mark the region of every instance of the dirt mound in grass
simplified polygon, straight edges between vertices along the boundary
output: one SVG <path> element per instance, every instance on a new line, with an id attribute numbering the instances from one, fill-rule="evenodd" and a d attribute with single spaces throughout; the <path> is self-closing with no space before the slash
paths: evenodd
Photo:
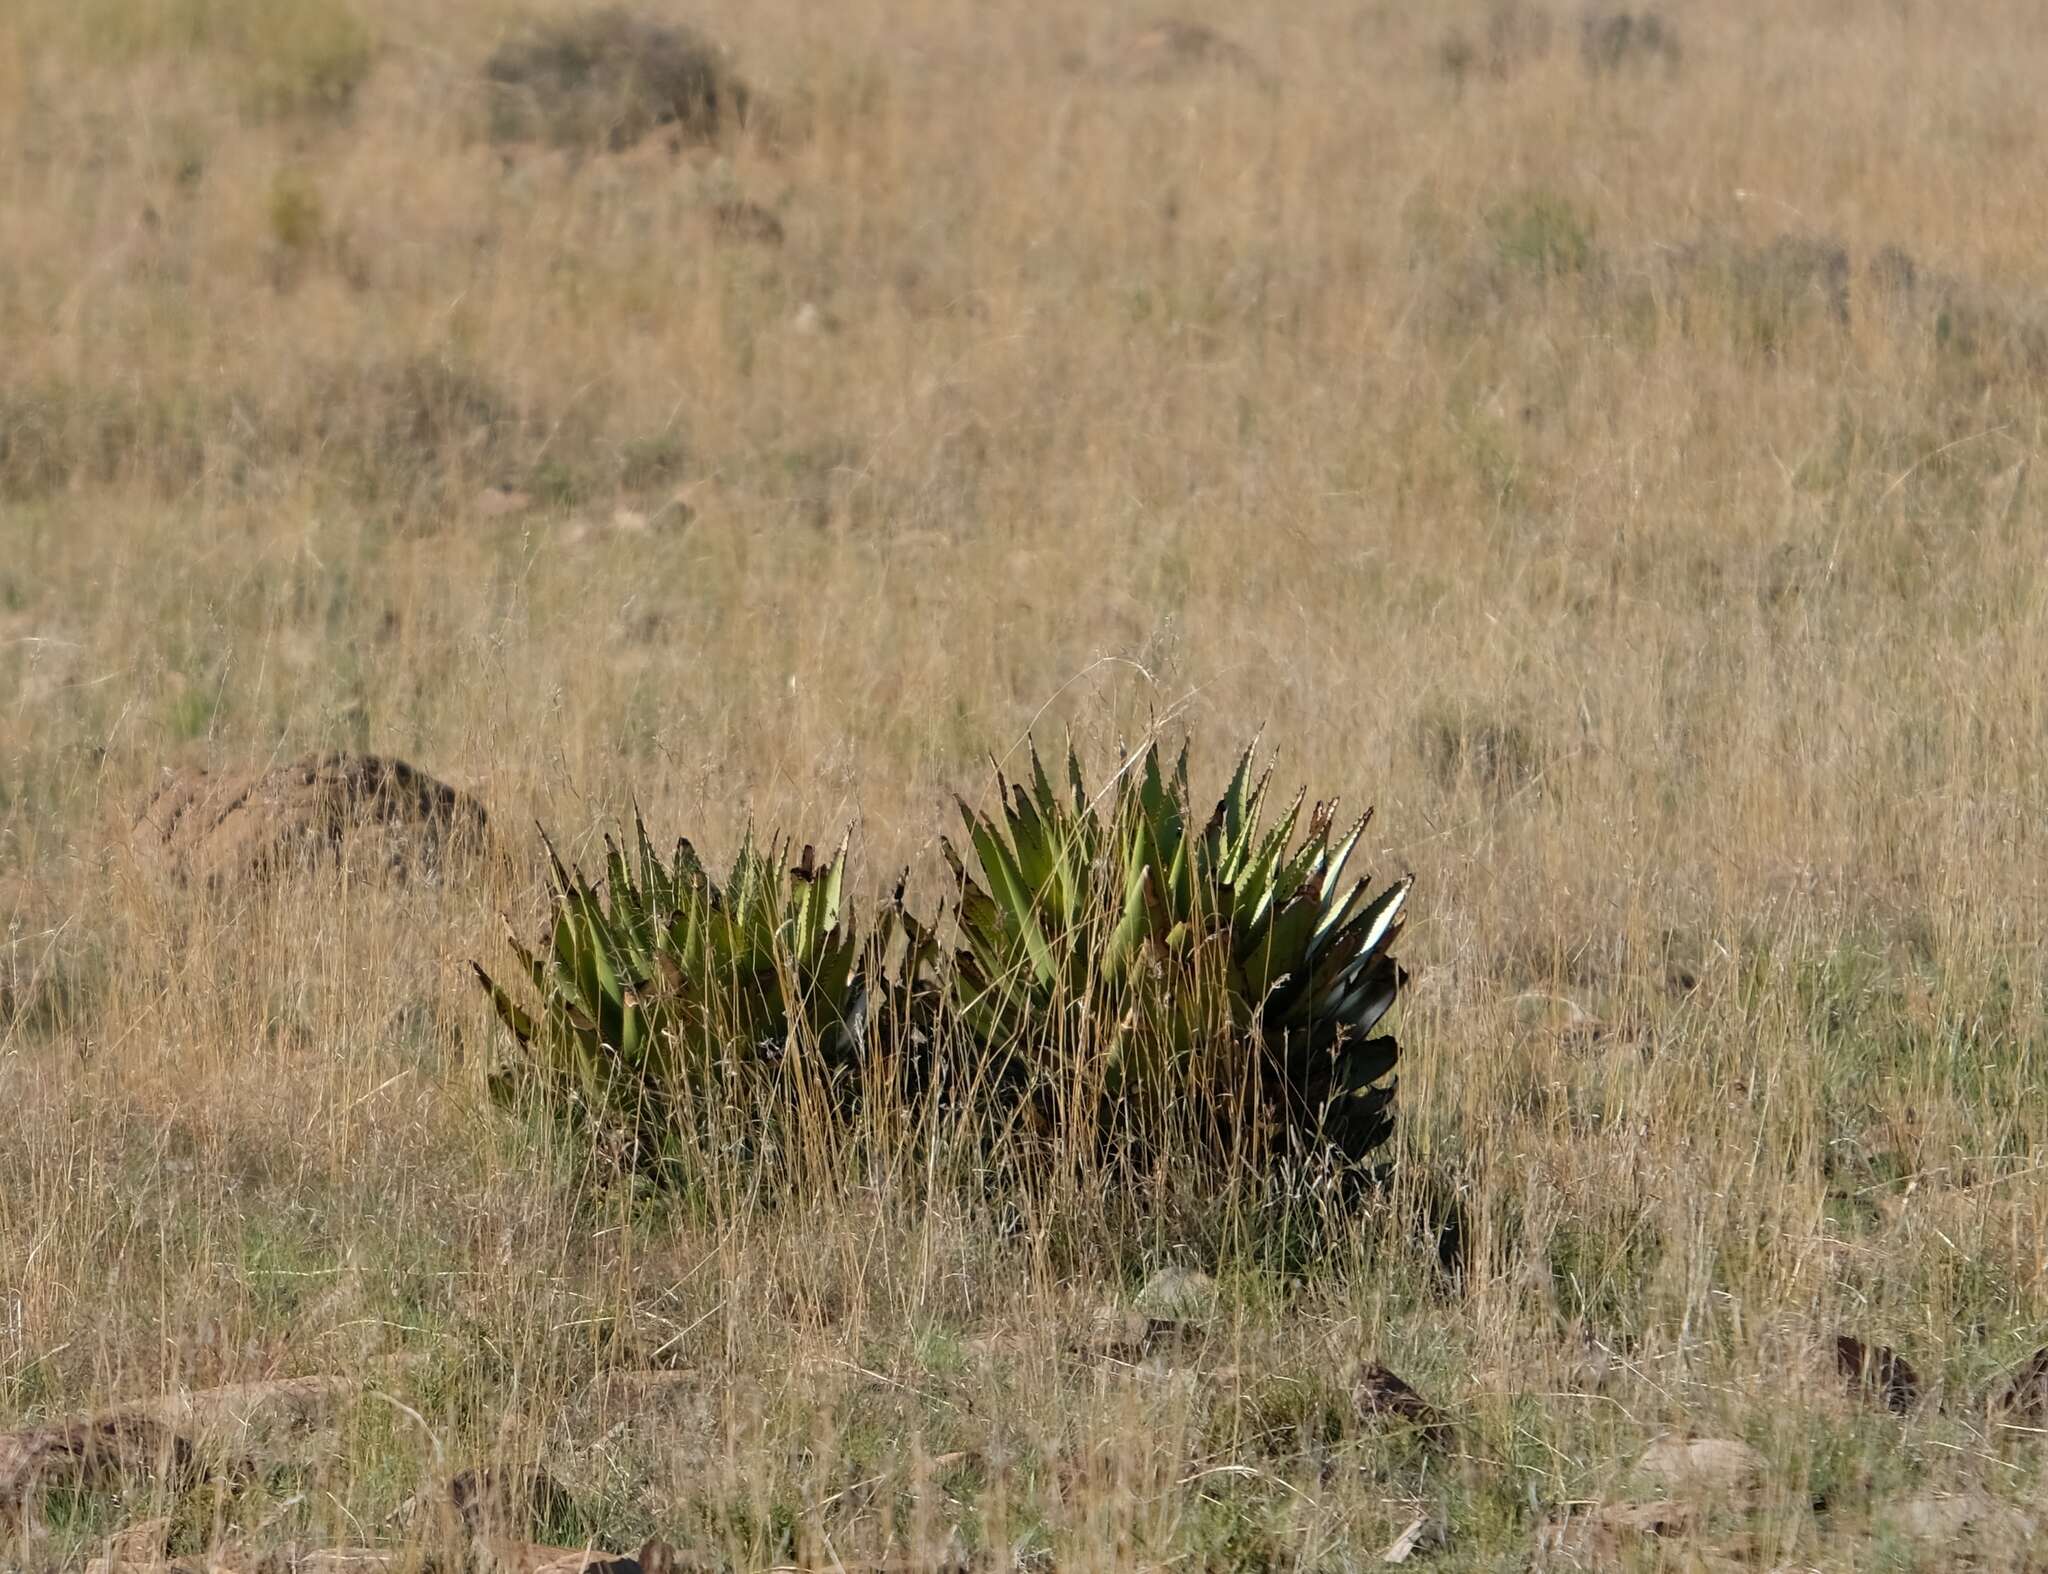
<path id="1" fill-rule="evenodd" d="M 282 764 L 215 771 L 197 767 L 170 770 L 131 827 L 130 840 L 139 861 L 173 879 L 215 888 L 331 861 L 361 878 L 436 874 L 450 854 L 475 853 L 483 848 L 488 817 L 478 802 L 400 760 L 329 752 Z"/>
<path id="2" fill-rule="evenodd" d="M 620 7 L 606 7 L 555 21 L 500 46 L 486 63 L 485 74 L 492 87 L 491 130 L 496 140 L 536 140 L 586 151 L 623 151 L 659 127 L 687 142 L 712 142 L 747 122 L 752 95 L 722 50 L 688 26 L 652 20 Z"/>

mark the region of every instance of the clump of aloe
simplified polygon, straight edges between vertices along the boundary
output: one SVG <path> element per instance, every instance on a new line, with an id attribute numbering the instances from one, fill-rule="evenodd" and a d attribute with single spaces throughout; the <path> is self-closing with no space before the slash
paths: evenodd
<path id="1" fill-rule="evenodd" d="M 1397 1042 L 1379 1029 L 1405 979 L 1392 954 L 1410 884 L 1347 877 L 1369 815 L 1339 829 L 1334 807 L 1297 794 L 1268 820 L 1270 778 L 1247 748 L 1211 813 L 1195 811 L 1184 749 L 1168 771 L 1151 746 L 1091 794 L 1071 745 L 1059 788 L 1033 751 L 1027 781 L 997 780 L 998 812 L 961 805 L 966 853 L 946 840 L 952 918 L 927 925 L 909 914 L 901 882 L 863 926 L 847 910 L 847 843 L 822 864 L 811 847 L 746 839 L 723 886 L 713 883 L 688 841 L 663 859 L 635 817 L 632 857 L 608 840 L 602 880 L 566 868 L 550 844 L 551 921 L 539 950 L 510 942 L 530 989 L 524 1001 L 476 968 L 517 1051 L 490 1083 L 499 1098 L 561 1114 L 638 1168 L 673 1166 L 714 1130 L 772 1134 L 805 1110 L 838 1124 L 881 1100 L 921 1100 L 936 1091 L 990 1140 L 1126 1161 L 1182 1154 L 1197 1162 L 1261 1167 L 1311 1156 L 1341 1170 L 1359 1168 L 1392 1134 Z"/>

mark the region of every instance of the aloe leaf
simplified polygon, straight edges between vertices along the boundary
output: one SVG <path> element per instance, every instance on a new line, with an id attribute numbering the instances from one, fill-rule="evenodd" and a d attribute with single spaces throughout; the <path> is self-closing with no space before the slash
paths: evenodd
<path id="1" fill-rule="evenodd" d="M 1084 781 L 1082 769 L 1070 732 L 1067 739 L 1067 773 L 1072 798 L 1074 814 L 1078 817 L 1086 816 L 1089 812 L 1090 804 Z"/>
<path id="2" fill-rule="evenodd" d="M 1056 794 L 1045 772 L 1041 758 L 1033 739 L 1028 742 L 1032 777 L 1031 790 L 1040 817 L 1049 824 L 1057 824 L 1061 818 Z"/>
<path id="3" fill-rule="evenodd" d="M 850 926 L 836 927 L 821 941 L 815 966 L 804 983 L 817 1011 L 824 1016 L 836 1019 L 843 1011 L 847 1000 L 855 962 L 861 950 L 858 938 Z"/>
<path id="4" fill-rule="evenodd" d="M 1400 978 L 1398 971 L 1390 968 L 1383 972 L 1373 969 L 1344 995 L 1333 1003 L 1325 1015 L 1345 1030 L 1362 1035 L 1369 1032 L 1392 1006 L 1397 995 Z"/>
<path id="5" fill-rule="evenodd" d="M 1247 817 L 1246 813 L 1253 765 L 1258 745 L 1256 737 L 1240 754 L 1231 778 L 1218 807 L 1225 848 L 1241 840 Z"/>
<path id="6" fill-rule="evenodd" d="M 1360 1092 L 1392 1073 L 1398 1063 L 1399 1045 L 1391 1034 L 1352 1041 L 1337 1053 L 1335 1072 L 1337 1090 L 1340 1094 Z"/>
<path id="7" fill-rule="evenodd" d="M 960 807 L 969 814 L 970 836 L 983 868 L 1016 936 L 1020 939 L 1041 987 L 1050 987 L 1059 974 L 1038 919 L 1033 891 L 1027 884 L 1008 844 L 991 822 L 975 818 L 963 801 Z"/>
<path id="8" fill-rule="evenodd" d="M 594 973 L 586 980 L 583 967 L 584 945 L 579 935 L 578 917 L 572 902 L 566 898 L 557 906 L 549 958 L 553 966 L 556 985 L 573 998 L 596 991 Z"/>
<path id="9" fill-rule="evenodd" d="M 645 888 L 635 882 L 623 852 L 606 836 L 607 888 L 610 902 L 611 928 L 621 952 L 622 972 L 640 978 L 646 977 L 653 934 L 653 919 L 647 904 Z"/>
<path id="10" fill-rule="evenodd" d="M 505 926 L 505 941 L 520 963 L 522 969 L 531 980 L 537 992 L 545 999 L 549 986 L 549 977 L 546 965 L 537 957 L 533 951 L 522 943 L 508 921 Z"/>
<path id="11" fill-rule="evenodd" d="M 1344 871 L 1373 814 L 1373 809 L 1369 806 L 1359 816 L 1331 854 L 1325 867 L 1321 895 L 1325 903 L 1329 902 L 1341 883 Z"/>
<path id="12" fill-rule="evenodd" d="M 485 989 L 498 1016 L 522 1047 L 530 1046 L 536 1031 L 534 1021 L 485 970 L 480 964 L 472 962 L 471 967 L 481 986 Z"/>
<path id="13" fill-rule="evenodd" d="M 786 923 L 777 927 L 786 931 L 788 945 L 794 959 L 802 964 L 816 955 L 826 929 L 824 892 L 816 865 L 814 847 L 806 844 L 800 862 L 788 870 L 790 883 L 787 897 L 789 916 Z"/>
<path id="14" fill-rule="evenodd" d="M 636 998 L 629 996 L 620 1010 L 616 1048 L 623 1064 L 635 1071 L 642 1069 L 643 1054 L 647 1039 L 645 1015 Z"/>
<path id="15" fill-rule="evenodd" d="M 1251 1007 L 1262 1006 L 1269 992 L 1280 979 L 1296 976 L 1307 968 L 1307 950 L 1319 913 L 1319 905 L 1313 895 L 1304 891 L 1278 910 L 1257 941 L 1239 957 Z"/>
<path id="16" fill-rule="evenodd" d="M 1361 926 L 1364 933 L 1364 950 L 1376 951 L 1388 941 L 1413 883 L 1412 875 L 1394 882 L 1353 921 Z"/>
<path id="17" fill-rule="evenodd" d="M 1225 872 L 1233 884 L 1244 884 L 1246 871 L 1252 866 L 1259 840 L 1265 800 L 1270 788 L 1272 773 L 1270 768 L 1260 773 L 1246 798 L 1240 824 L 1226 849 Z"/>
<path id="18" fill-rule="evenodd" d="M 1165 894 L 1168 907 L 1177 920 L 1193 915 L 1193 878 L 1189 844 L 1186 838 L 1178 834 L 1179 826 L 1177 821 L 1174 828 L 1176 833 L 1171 850 L 1159 849 L 1165 861 Z M 1217 915 L 1206 913 L 1200 915 L 1204 920 L 1212 919 Z"/>
<path id="19" fill-rule="evenodd" d="M 1235 923 L 1255 926 L 1265 918 L 1275 899 L 1274 871 L 1298 821 L 1305 799 L 1305 788 L 1295 799 L 1287 815 L 1265 834 L 1243 865 L 1234 882 L 1237 889 Z M 1263 778 L 1258 792 L 1263 796 L 1265 785 Z"/>
<path id="20" fill-rule="evenodd" d="M 1174 927 L 1179 915 L 1172 902 L 1172 873 L 1163 870 L 1158 876 L 1146 880 L 1142 888 L 1147 916 L 1147 932 L 1149 936 L 1163 937 Z M 1160 867 L 1156 848 L 1143 848 L 1143 839 L 1149 839 L 1149 832 L 1141 827 L 1141 854 L 1135 862 L 1149 873 Z"/>
<path id="21" fill-rule="evenodd" d="M 829 931 L 839 924 L 851 834 L 850 830 L 843 835 L 837 851 L 822 872 L 822 908 L 820 934 Z"/>
<path id="22" fill-rule="evenodd" d="M 562 862 L 553 843 L 544 828 L 539 828 L 539 835 L 549 860 L 550 870 L 554 890 L 558 897 L 566 895 L 574 883 Z"/>
<path id="23" fill-rule="evenodd" d="M 1308 945 L 1309 966 L 1294 972 L 1275 990 L 1267 1006 L 1268 1016 L 1291 1026 L 1299 1026 L 1317 1013 L 1317 1002 L 1325 1002 L 1344 988 L 1346 975 L 1362 950 L 1362 933 L 1344 932 L 1333 938 L 1313 934 Z"/>
<path id="24" fill-rule="evenodd" d="M 1001 910 L 995 899 L 972 879 L 950 839 L 942 835 L 940 839 L 941 851 L 953 874 L 959 902 L 958 920 L 962 933 L 987 962 L 995 962 L 1008 951 Z"/>
<path id="25" fill-rule="evenodd" d="M 687 888 L 694 899 L 701 899 L 708 891 L 709 881 L 703 864 L 692 843 L 687 838 L 678 838 L 672 861 L 672 875 L 679 888 Z"/>
<path id="26" fill-rule="evenodd" d="M 633 808 L 634 836 L 634 854 L 638 865 L 640 887 L 650 908 L 657 917 L 666 913 L 673 904 L 661 862 L 653 847 L 637 800 Z"/>
<path id="27" fill-rule="evenodd" d="M 1157 744 L 1147 746 L 1138 791 L 1138 800 L 1146 820 L 1152 831 L 1154 844 L 1164 858 L 1180 843 L 1182 822 L 1180 808 L 1166 787 L 1160 771 Z M 1185 775 L 1185 754 L 1184 750 L 1177 775 Z"/>
<path id="28" fill-rule="evenodd" d="M 617 967 L 614 937 L 596 898 L 587 886 L 574 892 L 571 903 L 577 918 L 579 982 L 586 998 L 594 1002 L 600 1000 L 615 1008 L 623 1006 L 623 988 Z"/>
<path id="29" fill-rule="evenodd" d="M 1319 832 L 1312 826 L 1308 836 L 1298 848 L 1275 868 L 1271 881 L 1274 902 L 1284 902 L 1303 890 L 1313 891 L 1320 898 L 1321 870 L 1328 853 L 1326 827 Z"/>
<path id="30" fill-rule="evenodd" d="M 1150 867 L 1141 862 L 1134 862 L 1126 878 L 1123 908 L 1104 948 L 1105 968 L 1111 977 L 1123 977 L 1133 956 L 1150 931 L 1152 920 L 1153 895 L 1150 888 L 1154 876 Z"/>
<path id="31" fill-rule="evenodd" d="M 1005 813 L 1014 860 L 1025 887 L 1032 895 L 1034 907 L 1040 907 L 1051 886 L 1056 855 L 1051 832 L 1023 787 L 1018 786 L 1009 792 L 1013 801 L 1006 803 Z M 999 773 L 999 790 L 1006 790 Z"/>
<path id="32" fill-rule="evenodd" d="M 1052 860 L 1052 876 L 1048 886 L 1048 896 L 1055 898 L 1057 923 L 1064 930 L 1071 930 L 1085 921 L 1092 888 L 1091 874 L 1095 850 L 1091 818 L 1082 816 L 1059 817 L 1056 803 L 1053 812 L 1047 819 Z"/>

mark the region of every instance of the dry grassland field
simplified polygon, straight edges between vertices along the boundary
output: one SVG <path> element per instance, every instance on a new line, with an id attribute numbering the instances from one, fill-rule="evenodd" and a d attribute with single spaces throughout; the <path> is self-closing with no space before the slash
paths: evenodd
<path id="1" fill-rule="evenodd" d="M 638 12 L 523 0 L 8 0 L 0 9 L 0 1567 L 9 1570 L 1111 1570 L 2048 1569 L 2048 477 L 2048 34 L 2026 0 L 1700 0 L 1582 13 L 1567 0 L 1325 1 L 1159 12 L 1060 0 L 641 0 Z M 554 902 L 542 836 L 597 883 L 609 836 L 689 837 L 722 880 L 746 833 L 788 835 L 771 886 L 815 842 L 866 934 L 902 873 L 949 970 L 964 933 L 944 836 L 982 879 L 954 795 L 1002 823 L 995 774 L 1064 773 L 1068 737 L 1105 812 L 1123 748 L 1188 746 L 1200 818 L 1257 735 L 1275 792 L 1377 807 L 1352 862 L 1408 895 L 1392 1135 L 1362 1170 L 1204 1141 L 1215 1065 L 1266 1065 L 1219 1013 L 1150 1101 L 1071 1099 L 1179 986 L 1169 945 L 1031 1029 L 1059 1051 L 1034 1103 L 826 1079 L 809 1033 L 721 1041 L 712 1111 L 673 1119 L 660 1165 L 531 1074 L 470 966 L 512 980 Z"/>

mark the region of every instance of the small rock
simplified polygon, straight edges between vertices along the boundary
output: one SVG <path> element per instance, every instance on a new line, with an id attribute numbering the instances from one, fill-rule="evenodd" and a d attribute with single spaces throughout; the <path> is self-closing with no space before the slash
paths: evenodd
<path id="1" fill-rule="evenodd" d="M 822 333 L 828 325 L 826 317 L 814 302 L 806 301 L 800 305 L 792 317 L 790 325 L 793 332 L 807 336 L 812 336 Z"/>
<path id="2" fill-rule="evenodd" d="M 1154 1274 L 1139 1292 L 1134 1303 L 1136 1310 L 1150 1319 L 1173 1326 L 1199 1326 L 1215 1320 L 1221 1303 L 1218 1288 L 1212 1277 L 1198 1271 L 1170 1266 Z"/>
<path id="3" fill-rule="evenodd" d="M 1692 1531 L 1698 1512 L 1689 1504 L 1673 1501 L 1607 1503 L 1549 1520 L 1537 1531 L 1535 1567 L 1607 1567 L 1641 1555 L 1645 1543 L 1682 1537 Z"/>
<path id="4" fill-rule="evenodd" d="M 302 1548 L 288 1545 L 284 1548 L 271 1551 L 253 1565 L 253 1574 L 390 1574 L 404 1566 L 401 1556 L 388 1549 L 366 1548 Z M 210 1560 L 205 1574 L 233 1574 L 237 1566 Z"/>
<path id="5" fill-rule="evenodd" d="M 2016 1554 L 2037 1535 L 2038 1527 L 2033 1517 L 1998 1500 L 1978 1488 L 1951 1495 L 1928 1494 L 1900 1501 L 1883 1514 L 1900 1532 L 1911 1540 L 1944 1546 L 1960 1555 L 1964 1543 L 1979 1559 L 1993 1553 Z"/>
<path id="6" fill-rule="evenodd" d="M 655 509 L 649 521 L 655 529 L 678 528 L 689 524 L 697 518 L 700 488 L 693 484 L 678 489 Z"/>
<path id="7" fill-rule="evenodd" d="M 473 501 L 473 508 L 478 515 L 485 518 L 499 518 L 522 512 L 532 505 L 532 495 L 526 492 L 486 486 Z"/>
<path id="8" fill-rule="evenodd" d="M 1607 1023 L 1567 997 L 1531 990 L 1516 996 L 1512 1003 L 1518 1023 L 1526 1027 L 1550 1031 L 1562 1037 L 1587 1040 L 1597 1039 L 1607 1031 Z"/>
<path id="9" fill-rule="evenodd" d="M 159 1566 L 164 1559 L 174 1524 L 172 1516 L 159 1516 L 140 1521 L 112 1535 L 105 1544 L 105 1561 L 115 1568 L 133 1567 L 152 1568 Z"/>
<path id="10" fill-rule="evenodd" d="M 1133 1308 L 1110 1305 L 1098 1309 L 1090 1324 L 1085 1342 L 1088 1352 L 1111 1360 L 1136 1361 L 1148 1354 L 1159 1334 L 1171 1330 Z"/>
<path id="11" fill-rule="evenodd" d="M 1638 1472 L 1659 1479 L 1674 1495 L 1689 1492 L 1729 1492 L 1753 1487 L 1762 1481 L 1765 1464 L 1762 1454 L 1740 1441 L 1721 1439 L 1686 1440 L 1669 1436 L 1652 1443 L 1637 1463 Z"/>

